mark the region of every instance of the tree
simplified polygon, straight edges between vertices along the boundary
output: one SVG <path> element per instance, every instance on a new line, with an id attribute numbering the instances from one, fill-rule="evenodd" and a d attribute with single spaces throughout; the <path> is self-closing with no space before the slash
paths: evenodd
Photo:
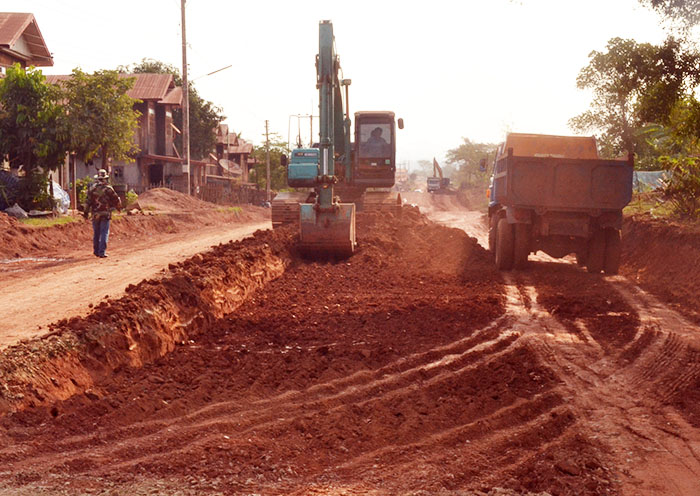
<path id="1" fill-rule="evenodd" d="M 216 138 L 215 131 L 217 127 L 225 118 L 220 107 L 215 106 L 212 102 L 202 99 L 198 94 L 191 80 L 188 85 L 190 120 L 190 152 L 193 159 L 204 159 L 216 146 Z M 177 86 L 182 86 L 182 80 L 179 70 L 173 66 L 156 60 L 143 58 L 140 63 L 132 66 L 119 66 L 118 71 L 128 73 L 145 73 L 170 74 L 174 76 L 174 81 Z M 183 118 L 181 109 L 175 109 L 173 113 L 173 121 L 176 127 L 182 129 Z M 182 136 L 178 135 L 175 140 L 175 144 L 182 154 Z"/>
<path id="2" fill-rule="evenodd" d="M 288 188 L 287 181 L 287 171 L 285 167 L 281 165 L 281 155 L 286 154 L 288 143 L 282 139 L 280 135 L 276 133 L 270 133 L 270 175 L 271 189 L 277 191 Z M 254 147 L 252 154 L 255 160 L 254 173 L 255 177 L 252 178 L 260 189 L 264 189 L 266 180 L 266 148 L 264 142 L 262 145 Z"/>
<path id="3" fill-rule="evenodd" d="M 651 8 L 661 15 L 665 20 L 679 24 L 683 28 L 687 29 L 700 23 L 700 0 L 639 0 L 641 4 Z"/>
<path id="4" fill-rule="evenodd" d="M 0 154 L 7 157 L 12 167 L 17 168 L 21 167 L 24 172 L 15 200 L 25 209 L 38 208 L 52 208 L 52 200 L 48 194 L 48 171 L 56 169 L 64 160 L 67 147 L 64 123 L 65 111 L 60 102 L 61 96 L 58 89 L 47 83 L 41 71 L 31 68 L 26 70 L 16 64 L 7 70 L 6 76 L 0 80 Z"/>
<path id="5" fill-rule="evenodd" d="M 87 161 L 100 154 L 102 161 L 102 168 L 108 170 L 109 159 L 132 161 L 132 155 L 137 151 L 133 136 L 138 127 L 138 120 L 140 113 L 132 108 L 138 101 L 128 96 L 127 92 L 133 87 L 134 79 L 121 77 L 117 71 L 101 70 L 89 75 L 77 68 L 72 71 L 72 77 L 63 83 L 63 89 L 68 111 L 68 126 L 71 148 L 82 160 Z"/>
<path id="6" fill-rule="evenodd" d="M 462 185 L 475 186 L 486 184 L 488 181 L 489 171 L 480 171 L 480 164 L 482 159 L 486 159 L 488 163 L 492 162 L 494 156 L 497 148 L 497 144 L 485 143 L 476 143 L 467 138 L 463 138 L 463 143 L 456 148 L 448 150 L 446 157 L 447 164 L 454 167 L 456 171 L 453 177 L 453 183 Z"/>
<path id="7" fill-rule="evenodd" d="M 589 64 L 580 71 L 576 85 L 581 89 L 593 90 L 591 109 L 569 120 L 570 127 L 579 132 L 598 131 L 602 155 L 613 157 L 625 151 L 637 151 L 641 139 L 639 131 L 647 122 L 666 123 L 677 101 L 682 98 L 700 82 L 700 57 L 696 51 L 683 48 L 682 42 L 670 37 L 660 46 L 613 37 L 607 44 L 607 52 L 591 51 Z"/>

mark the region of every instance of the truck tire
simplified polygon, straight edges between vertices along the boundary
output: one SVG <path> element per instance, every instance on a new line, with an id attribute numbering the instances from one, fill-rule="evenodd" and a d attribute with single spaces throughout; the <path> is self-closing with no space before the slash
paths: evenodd
<path id="1" fill-rule="evenodd" d="M 496 238 L 495 257 L 496 267 L 500 270 L 511 270 L 513 266 L 514 256 L 514 237 L 513 226 L 509 224 L 506 218 L 499 218 L 497 225 Z"/>
<path id="2" fill-rule="evenodd" d="M 492 215 L 489 220 L 488 241 L 488 247 L 491 252 L 495 253 L 496 236 L 497 226 L 499 216 L 495 215 Z"/>
<path id="3" fill-rule="evenodd" d="M 605 273 L 611 275 L 617 274 L 619 271 L 621 255 L 621 243 L 620 230 L 613 228 L 606 228 L 604 232 L 605 236 L 605 245 L 604 266 L 603 268 Z"/>
<path id="4" fill-rule="evenodd" d="M 582 268 L 586 266 L 586 262 L 588 254 L 588 248 L 586 245 L 586 247 L 582 249 L 579 251 L 575 252 L 575 257 L 577 266 Z"/>
<path id="5" fill-rule="evenodd" d="M 514 226 L 514 264 L 515 268 L 525 268 L 527 265 L 528 258 L 530 251 L 530 232 L 529 225 L 520 223 L 516 223 Z"/>
<path id="6" fill-rule="evenodd" d="M 605 255 L 605 234 L 603 230 L 599 229 L 594 232 L 594 233 L 589 242 L 588 256 L 586 263 L 588 272 L 594 274 L 600 273 L 604 269 Z"/>

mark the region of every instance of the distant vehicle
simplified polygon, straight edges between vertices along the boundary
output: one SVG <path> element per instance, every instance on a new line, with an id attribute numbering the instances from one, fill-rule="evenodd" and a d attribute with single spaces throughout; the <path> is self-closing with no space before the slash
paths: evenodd
<path id="1" fill-rule="evenodd" d="M 502 271 L 526 265 L 529 253 L 540 250 L 558 259 L 574 252 L 579 265 L 586 266 L 589 272 L 615 274 L 619 269 L 621 250 L 620 232 L 622 221 L 622 210 L 632 198 L 633 154 L 626 160 L 599 159 L 595 137 L 574 137 L 510 133 L 498 149 L 489 194 L 489 249 L 494 252 L 497 267 Z"/>
<path id="2" fill-rule="evenodd" d="M 450 182 L 450 178 L 443 177 L 443 171 L 434 157 L 433 159 L 433 176 L 427 178 L 427 192 L 431 193 L 446 194 L 455 194 L 455 192 L 449 188 Z"/>

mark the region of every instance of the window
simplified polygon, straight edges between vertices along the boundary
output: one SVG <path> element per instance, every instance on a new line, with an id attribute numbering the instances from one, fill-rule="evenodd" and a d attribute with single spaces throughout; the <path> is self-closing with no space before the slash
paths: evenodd
<path id="1" fill-rule="evenodd" d="M 360 157 L 365 158 L 390 158 L 392 154 L 392 139 L 391 124 L 387 123 L 364 123 L 360 125 L 359 136 L 360 145 L 359 147 Z"/>

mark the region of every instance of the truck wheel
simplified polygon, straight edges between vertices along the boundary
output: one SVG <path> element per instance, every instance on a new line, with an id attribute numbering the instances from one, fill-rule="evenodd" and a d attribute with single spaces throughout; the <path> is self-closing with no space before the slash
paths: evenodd
<path id="1" fill-rule="evenodd" d="M 612 275 L 617 274 L 619 270 L 621 254 L 621 243 L 620 230 L 613 228 L 605 228 L 605 238 L 604 273 Z"/>
<path id="2" fill-rule="evenodd" d="M 581 267 L 585 267 L 586 265 L 586 261 L 588 253 L 587 251 L 589 247 L 585 246 L 587 247 L 583 248 L 575 253 L 575 257 L 577 266 Z"/>
<path id="3" fill-rule="evenodd" d="M 514 254 L 514 239 L 513 226 L 504 218 L 500 218 L 497 225 L 495 258 L 496 266 L 499 270 L 509 270 L 513 268 Z"/>
<path id="4" fill-rule="evenodd" d="M 602 229 L 597 229 L 589 241 L 589 245 L 587 261 L 587 272 L 596 274 L 601 272 L 604 268 L 605 254 L 605 235 Z"/>
<path id="5" fill-rule="evenodd" d="M 517 268 L 523 268 L 527 266 L 528 257 L 530 252 L 530 232 L 529 225 L 525 224 L 517 223 L 514 226 L 514 266 Z"/>
<path id="6" fill-rule="evenodd" d="M 488 247 L 491 252 L 495 254 L 496 237 L 497 225 L 499 217 L 497 215 L 493 215 L 489 220 L 488 241 Z"/>

